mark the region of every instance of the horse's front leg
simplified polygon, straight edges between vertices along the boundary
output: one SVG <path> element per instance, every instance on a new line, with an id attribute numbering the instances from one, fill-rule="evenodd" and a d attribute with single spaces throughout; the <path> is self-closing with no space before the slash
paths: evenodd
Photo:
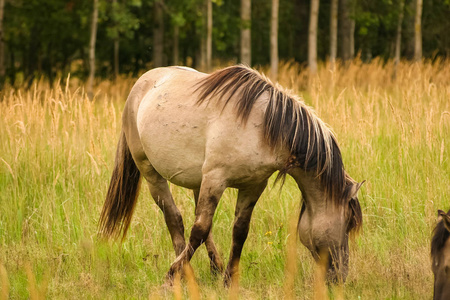
<path id="1" fill-rule="evenodd" d="M 189 262 L 197 248 L 207 239 L 211 229 L 213 217 L 218 203 L 226 187 L 225 183 L 220 177 L 213 173 L 208 174 L 203 176 L 197 205 L 195 213 L 196 217 L 191 232 L 189 242 L 181 254 L 179 255 L 171 266 L 167 275 L 167 279 L 171 281 L 176 273 L 180 272 L 185 263 Z"/>
<path id="2" fill-rule="evenodd" d="M 239 270 L 239 263 L 244 243 L 248 234 L 251 217 L 254 207 L 267 184 L 267 181 L 264 182 L 258 185 L 239 190 L 238 198 L 235 211 L 235 218 L 232 237 L 232 244 L 230 256 L 224 279 L 224 285 L 229 288 L 231 281 L 238 280 L 237 277 Z"/>

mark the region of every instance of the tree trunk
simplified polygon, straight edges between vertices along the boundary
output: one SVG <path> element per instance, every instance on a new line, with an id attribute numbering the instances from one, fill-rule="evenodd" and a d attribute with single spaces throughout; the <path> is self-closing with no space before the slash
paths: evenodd
<path id="1" fill-rule="evenodd" d="M 9 51 L 9 70 L 8 75 L 10 79 L 11 84 L 14 85 L 16 77 L 16 65 L 15 52 L 13 51 Z"/>
<path id="2" fill-rule="evenodd" d="M 307 22 L 303 21 L 295 24 L 299 27 L 294 30 L 295 34 L 294 45 L 294 49 L 296 49 L 296 53 L 294 56 L 295 60 L 303 62 L 307 60 L 308 44 L 304 42 L 308 40 L 308 26 Z M 293 20 L 299 19 L 300 20 L 308 20 L 309 12 L 309 5 L 308 7 L 309 0 L 295 0 L 294 3 L 294 9 L 292 15 Z"/>
<path id="3" fill-rule="evenodd" d="M 355 19 L 356 9 L 356 1 L 358 0 L 348 0 L 350 1 L 349 6 L 350 4 L 349 12 L 350 10 L 349 21 L 349 26 L 350 24 L 349 31 L 349 45 L 350 59 L 353 59 L 355 56 L 355 38 L 354 40 L 355 35 L 355 31 L 356 23 Z"/>
<path id="4" fill-rule="evenodd" d="M 119 37 L 117 32 L 117 36 L 114 39 L 114 79 L 117 79 L 119 75 Z M 116 9 L 117 5 L 117 0 L 113 0 L 112 2 L 113 4 L 113 8 Z M 114 25 L 117 26 L 117 24 Z"/>
<path id="5" fill-rule="evenodd" d="M 414 60 L 414 47 L 415 49 L 414 40 L 414 24 L 415 18 L 414 14 L 415 10 L 415 1 L 408 1 L 410 2 L 405 1 L 404 18 L 405 27 L 404 25 L 402 36 L 404 44 L 403 48 L 404 48 L 403 54 L 406 59 L 410 60 Z"/>
<path id="6" fill-rule="evenodd" d="M 154 42 L 153 49 L 153 67 L 155 68 L 163 66 L 163 58 L 164 36 L 164 29 L 163 0 L 156 0 L 154 4 L 154 19 L 153 42 Z"/>
<path id="7" fill-rule="evenodd" d="M 53 41 L 50 41 L 47 48 L 46 49 L 46 53 L 44 58 L 43 59 L 43 71 L 45 72 L 51 86 L 53 85 L 53 60 L 54 56 L 52 52 L 53 48 L 54 49 L 53 45 Z"/>
<path id="8" fill-rule="evenodd" d="M 119 39 L 118 37 L 114 39 L 114 78 L 117 79 L 119 75 Z"/>
<path id="9" fill-rule="evenodd" d="M 245 64 L 249 66 L 251 65 L 251 0 L 241 0 L 241 23 L 242 21 L 241 28 L 241 46 L 240 44 L 241 63 Z"/>
<path id="10" fill-rule="evenodd" d="M 3 24 L 4 8 L 5 0 L 0 0 L 0 87 L 2 83 L 5 76 L 5 68 L 4 51 Z"/>
<path id="11" fill-rule="evenodd" d="M 87 89 L 88 95 L 88 96 L 92 101 L 93 95 L 93 84 L 95 73 L 95 48 L 97 31 L 98 11 L 98 0 L 93 0 L 93 10 L 92 17 L 91 32 L 89 50 L 89 63 L 90 69 Z"/>
<path id="12" fill-rule="evenodd" d="M 278 76 L 278 18 L 279 4 L 279 0 L 272 0 L 271 21 L 270 44 L 271 75 L 272 80 L 276 83 Z"/>
<path id="13" fill-rule="evenodd" d="M 349 14 L 349 0 L 340 0 L 339 11 L 339 24 L 340 28 L 339 32 L 340 40 L 340 55 L 343 61 L 345 62 L 349 60 L 351 56 L 350 46 L 350 38 L 351 24 Z"/>
<path id="14" fill-rule="evenodd" d="M 421 61 L 422 57 L 422 35 L 421 28 L 422 8 L 422 4 L 423 4 L 422 0 L 416 0 L 416 10 L 414 26 L 415 32 L 415 41 L 414 56 L 414 60 L 417 61 Z"/>
<path id="15" fill-rule="evenodd" d="M 207 72 L 211 71 L 212 51 L 212 29 L 213 25 L 212 12 L 212 0 L 206 0 L 207 8 L 207 27 L 206 48 L 206 68 Z"/>
<path id="16" fill-rule="evenodd" d="M 179 27 L 178 25 L 174 25 L 173 42 L 173 65 L 178 65 L 179 63 Z"/>
<path id="17" fill-rule="evenodd" d="M 353 59 L 355 56 L 355 46 L 354 39 L 355 25 L 356 27 L 355 21 L 354 19 L 350 19 L 349 37 L 349 47 L 350 59 Z"/>
<path id="18" fill-rule="evenodd" d="M 338 16 L 338 0 L 331 0 L 330 22 L 330 59 L 331 69 L 334 70 L 335 68 L 335 62 L 337 54 L 337 48 Z"/>
<path id="19" fill-rule="evenodd" d="M 31 86 L 33 79 L 34 81 L 35 73 L 38 68 L 41 52 L 41 38 L 40 34 L 42 30 L 39 26 L 39 24 L 34 24 L 31 28 L 31 32 L 27 50 L 24 50 L 22 56 L 23 66 L 23 70 L 27 70 L 24 73 L 25 80 L 27 81 L 28 86 Z M 87 66 L 86 70 L 89 68 Z"/>
<path id="20" fill-rule="evenodd" d="M 202 25 L 199 33 L 200 39 L 200 45 L 196 61 L 197 68 L 201 71 L 206 71 L 206 55 L 207 49 L 206 51 L 207 45 L 206 47 L 207 39 L 206 40 L 207 32 L 207 26 L 206 26 L 208 21 L 207 14 L 208 7 L 207 6 L 207 2 L 204 1 L 198 9 L 202 11 L 202 15 L 204 16 L 202 20 Z"/>
<path id="21" fill-rule="evenodd" d="M 309 31 L 308 42 L 308 64 L 311 74 L 313 75 L 317 73 L 317 30 L 318 22 L 319 4 L 319 0 L 311 0 L 310 15 Z"/>
<path id="22" fill-rule="evenodd" d="M 206 61 L 206 41 L 204 37 L 204 35 L 202 32 L 200 39 L 200 47 L 197 57 L 198 55 L 197 62 L 198 60 L 197 67 L 200 71 L 205 71 Z M 203 33 L 203 30 L 202 31 Z"/>
<path id="23" fill-rule="evenodd" d="M 401 48 L 402 25 L 403 21 L 404 11 L 404 0 L 400 0 L 399 7 L 399 12 L 396 37 L 395 49 L 394 68 L 393 79 L 397 78 L 396 77 L 397 71 L 397 67 L 400 60 Z"/>

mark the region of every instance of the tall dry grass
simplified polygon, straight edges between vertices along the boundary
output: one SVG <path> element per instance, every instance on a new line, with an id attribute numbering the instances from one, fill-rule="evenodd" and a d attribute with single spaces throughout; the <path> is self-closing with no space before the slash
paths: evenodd
<path id="1" fill-rule="evenodd" d="M 0 295 L 4 298 L 139 298 L 181 298 L 189 295 L 208 299 L 223 298 L 287 298 L 311 299 L 315 294 L 315 265 L 307 250 L 293 239 L 299 211 L 300 193 L 292 180 L 288 180 L 280 194 L 278 186 L 269 185 L 255 209 L 250 230 L 240 265 L 240 284 L 230 291 L 224 289 L 221 280 L 210 276 L 206 251 L 200 249 L 192 261 L 194 275 L 190 284 L 184 279 L 174 290 L 159 290 L 165 274 L 174 258 L 171 242 L 161 213 L 143 188 L 127 239 L 122 245 L 100 243 L 96 238 L 97 221 L 108 184 L 120 128 L 121 112 L 127 95 L 135 79 L 123 78 L 114 83 L 108 81 L 98 82 L 94 102 L 89 101 L 83 89 L 83 83 L 75 78 L 65 78 L 51 86 L 43 80 L 35 82 L 29 89 L 8 87 L 0 92 L 0 269 Z M 356 180 L 368 179 L 359 195 L 364 217 L 364 232 L 351 243 L 350 270 L 348 280 L 343 290 L 318 290 L 333 299 L 422 299 L 432 297 L 432 276 L 429 265 L 429 241 L 437 209 L 449 209 L 450 181 L 449 147 L 450 131 L 450 63 L 446 61 L 399 64 L 394 81 L 392 76 L 394 64 L 375 60 L 368 64 L 356 61 L 331 71 L 328 65 L 322 65 L 316 77 L 312 78 L 299 65 L 289 62 L 280 65 L 279 82 L 304 98 L 334 130 L 338 138 L 347 171 Z M 221 254 L 229 254 L 236 190 L 226 192 L 219 205 L 214 221 L 214 232 Z M 193 223 L 194 199 L 190 191 L 171 186 L 175 199 L 184 217 L 186 229 Z"/>

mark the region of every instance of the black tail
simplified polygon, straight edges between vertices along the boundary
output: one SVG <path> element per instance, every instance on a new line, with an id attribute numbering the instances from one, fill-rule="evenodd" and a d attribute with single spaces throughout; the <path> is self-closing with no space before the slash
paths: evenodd
<path id="1" fill-rule="evenodd" d="M 122 132 L 117 148 L 115 164 L 109 187 L 104 205 L 100 216 L 99 225 L 99 235 L 106 238 L 117 238 L 122 234 L 122 239 L 125 237 L 131 221 L 139 191 L 140 185 L 140 173 L 131 155 L 126 139 L 125 134 Z"/>

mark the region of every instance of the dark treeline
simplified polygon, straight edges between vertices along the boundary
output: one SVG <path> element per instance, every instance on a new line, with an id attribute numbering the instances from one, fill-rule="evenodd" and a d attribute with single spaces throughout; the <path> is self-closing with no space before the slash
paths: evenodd
<path id="1" fill-rule="evenodd" d="M 133 74 L 155 66 L 177 64 L 206 69 L 205 62 L 210 54 L 214 61 L 241 62 L 241 30 L 251 28 L 251 65 L 269 65 L 271 57 L 271 8 L 274 1 L 264 0 L 251 1 L 251 21 L 241 21 L 241 4 L 250 0 L 212 0 L 212 37 L 208 40 L 208 4 L 211 0 L 96 0 L 98 5 L 97 31 L 95 37 L 95 54 L 96 76 L 111 77 L 118 73 Z M 44 75 L 51 80 L 69 73 L 86 79 L 90 69 L 89 58 L 92 30 L 94 0 L 0 0 L 0 78 L 13 84 L 17 78 L 29 81 L 37 76 Z M 338 0 L 337 5 L 337 57 L 345 60 L 359 54 L 364 61 L 379 56 L 385 59 L 395 58 L 396 39 L 400 39 L 400 57 L 412 60 L 417 53 L 416 36 L 420 30 L 420 57 L 432 58 L 450 56 L 450 0 L 424 0 L 421 15 L 417 16 L 417 6 L 422 5 L 420 0 Z M 311 8 L 311 4 L 318 0 L 279 0 L 278 22 L 278 55 L 280 60 L 293 60 L 307 64 Z M 317 29 L 317 59 L 322 61 L 328 59 L 330 54 L 330 13 L 333 0 L 322 0 L 319 7 Z M 213 47 L 208 55 L 208 43 Z"/>

